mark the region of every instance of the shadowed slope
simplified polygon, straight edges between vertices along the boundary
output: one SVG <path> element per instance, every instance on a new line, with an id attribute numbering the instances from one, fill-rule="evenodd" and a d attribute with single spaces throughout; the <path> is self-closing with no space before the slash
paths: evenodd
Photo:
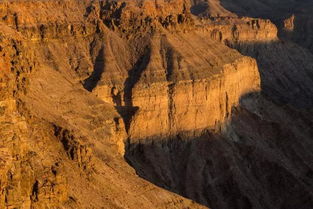
<path id="1" fill-rule="evenodd" d="M 310 128 L 313 122 L 311 118 L 291 109 L 278 106 L 273 104 L 261 96 L 251 95 L 243 99 L 241 107 L 233 109 L 231 121 L 225 125 L 221 134 L 208 130 L 198 136 L 188 140 L 183 132 L 175 137 L 153 141 L 141 141 L 141 143 L 127 144 L 126 158 L 140 176 L 158 185 L 215 209 L 274 209 L 281 208 L 288 209 L 301 208 L 310 209 L 313 202 L 313 192 L 311 188 L 313 184 L 313 167 L 311 162 L 313 158 L 312 152 L 313 144 L 311 140 L 313 133 Z M 285 127 L 294 127 L 286 131 Z"/>
<path id="2" fill-rule="evenodd" d="M 279 41 L 275 42 L 264 43 L 260 42 L 250 42 L 245 43 L 243 42 L 231 44 L 229 45 L 245 55 L 253 57 L 257 60 L 258 66 L 260 72 L 261 80 L 262 92 L 277 103 L 293 105 L 294 107 L 302 109 L 311 109 L 313 105 L 313 55 L 307 50 L 293 43 L 289 43 Z"/>
<path id="3" fill-rule="evenodd" d="M 83 84 L 84 88 L 91 92 L 97 85 L 100 80 L 105 67 L 105 59 L 104 48 L 102 48 L 99 52 L 99 53 L 96 57 L 95 63 L 94 65 L 94 69 L 91 75 L 86 79 L 85 79 Z"/>
<path id="4" fill-rule="evenodd" d="M 311 56 L 300 48 L 278 41 L 276 36 L 277 30 L 269 21 L 250 18 L 240 18 L 223 8 L 223 2 L 208 0 L 205 17 L 215 13 L 210 19 L 198 19 L 190 13 L 190 1 L 184 0 L 115 0 L 102 1 L 48 0 L 44 1 L 18 1 L 0 3 L 0 67 L 5 70 L 0 71 L 0 179 L 0 208 L 123 208 L 158 208 L 162 209 L 205 208 L 195 202 L 222 209 L 290 209 L 298 208 L 308 209 L 312 203 L 312 114 L 294 109 L 285 104 L 301 105 L 310 104 L 311 84 L 310 72 Z M 265 93 L 260 96 L 242 97 L 248 93 L 261 91 L 260 82 Z M 225 43 L 257 59 L 244 56 L 237 51 L 226 46 Z M 243 12 L 255 11 L 250 7 L 256 0 L 248 3 Z M 230 6 L 235 4 L 243 6 L 239 1 L 227 1 Z M 273 51 L 278 63 L 267 54 Z M 291 57 L 293 53 L 302 55 L 301 59 Z M 138 178 L 135 171 L 151 182 Z M 124 153 L 126 158 L 136 171 L 125 162 Z M 251 40 L 260 42 L 249 46 Z M 188 201 L 180 194 L 193 199 Z"/>

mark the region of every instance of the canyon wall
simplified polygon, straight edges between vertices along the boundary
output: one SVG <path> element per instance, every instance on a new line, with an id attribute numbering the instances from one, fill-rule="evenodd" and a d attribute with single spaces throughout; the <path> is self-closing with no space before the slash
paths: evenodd
<path id="1" fill-rule="evenodd" d="M 100 100 L 85 89 L 89 77 L 93 84 L 94 65 L 103 44 L 104 30 L 110 31 L 102 24 L 98 24 L 96 15 L 89 19 L 84 16 L 89 5 L 76 1 L 21 1 L 19 2 L 4 2 L 0 4 L 1 23 L 0 42 L 1 59 L 0 63 L 1 71 L 1 102 L 0 187 L 0 208 L 135 208 L 139 207 L 146 208 L 205 208 L 196 203 L 157 187 L 137 177 L 134 171 L 123 159 L 124 145 L 126 134 L 123 120 L 113 106 Z"/>
<path id="2" fill-rule="evenodd" d="M 270 10 L 255 12 L 255 16 L 248 14 L 241 3 L 231 4 L 227 1 L 189 1 L 185 0 L 135 1 L 78 1 L 74 0 L 48 1 L 28 1 L 0 2 L 0 100 L 1 139 L 0 144 L 0 208 L 185 208 L 254 209 L 298 208 L 309 209 L 313 202 L 312 185 L 312 91 L 312 76 L 313 56 L 310 51 L 310 41 L 301 47 L 290 40 L 304 40 L 292 35 L 280 40 L 281 31 L 269 20 L 254 18 L 259 16 L 266 17 Z M 295 30 L 294 19 L 285 21 L 285 30 Z M 247 9 L 259 3 L 256 0 L 248 4 Z M 237 17 L 245 14 L 251 17 Z"/>
<path id="3" fill-rule="evenodd" d="M 198 134 L 194 134 L 195 128 L 189 131 L 177 131 L 176 135 L 147 138 L 141 141 L 133 140 L 126 146 L 126 158 L 142 177 L 162 187 L 197 201 L 202 204 L 215 208 L 274 208 L 310 208 L 313 202 L 311 166 L 312 133 L 311 129 L 312 123 L 312 54 L 307 50 L 289 40 L 279 38 L 278 29 L 271 21 L 253 18 L 217 17 L 211 16 L 207 18 L 203 18 L 193 21 L 199 33 L 204 34 L 204 36 L 236 49 L 244 55 L 256 58 L 261 84 L 261 94 L 255 93 L 243 95 L 236 97 L 240 102 L 232 108 L 228 118 L 219 129 L 210 128 L 200 130 Z M 206 106 L 205 111 L 201 112 L 201 118 L 195 121 L 205 120 L 206 116 L 211 119 L 217 117 L 210 112 L 210 108 Z M 179 123 L 187 122 L 189 127 L 193 125 L 188 116 L 194 117 L 191 107 Z M 140 134 L 145 133 L 142 125 L 138 125 Z M 185 107 L 176 103 L 174 110 Z M 215 113 L 222 113 L 219 108 L 215 108 Z M 240 83 L 241 79 L 233 79 L 234 82 Z M 188 48 L 184 44 L 180 44 L 183 49 Z M 201 105 L 193 109 L 201 110 Z M 136 124 L 136 115 L 132 123 Z M 181 95 L 179 101 L 186 97 Z M 176 122 L 170 125 L 176 127 Z M 208 83 L 213 83 L 211 78 Z M 200 91 L 195 91 L 201 96 Z M 153 124 L 158 127 L 153 119 Z M 153 131 L 153 125 L 149 130 Z"/>
<path id="4" fill-rule="evenodd" d="M 205 48 L 204 44 L 200 45 L 206 38 L 201 36 L 195 41 L 188 41 L 188 45 L 183 41 L 191 39 L 180 39 L 176 38 L 166 38 L 166 46 L 152 46 L 150 61 L 138 82 L 132 90 L 132 105 L 139 108 L 130 123 L 129 136 L 133 139 L 138 139 L 153 138 L 168 136 L 174 136 L 181 132 L 196 132 L 208 128 L 217 129 L 221 123 L 226 122 L 231 112 L 231 108 L 237 105 L 239 100 L 242 95 L 259 90 L 259 78 L 255 61 L 244 57 L 237 57 L 233 60 L 224 60 L 217 55 L 226 49 L 214 44 L 216 51 L 211 51 L 205 52 Z M 157 39 L 156 44 L 163 43 Z M 238 79 L 245 82 L 237 83 Z M 157 63 L 161 60 L 166 63 Z M 158 73 L 161 77 L 155 77 Z M 215 57 L 210 54 L 214 53 Z"/>
<path id="5" fill-rule="evenodd" d="M 121 37 L 128 36 L 127 41 L 112 35 L 102 53 L 106 55 L 102 65 L 102 76 L 93 92 L 105 101 L 115 104 L 120 113 L 124 116 L 124 121 L 131 140 L 169 136 L 173 136 L 181 132 L 198 132 L 205 129 L 219 129 L 221 124 L 227 121 L 232 107 L 237 105 L 240 97 L 251 92 L 259 91 L 260 82 L 255 61 L 247 57 L 243 57 L 237 53 L 212 39 L 213 33 L 217 33 L 213 25 L 208 22 L 197 28 L 198 20 L 194 20 L 185 4 L 178 3 L 176 7 L 171 7 L 171 3 L 165 3 L 164 8 L 175 8 L 171 10 L 154 10 L 160 5 L 144 4 L 140 6 L 142 13 L 138 14 L 131 8 L 134 3 L 125 3 L 125 5 L 117 3 L 104 8 L 113 8 L 120 12 L 114 16 L 113 22 L 107 23 L 108 15 L 102 18 L 107 26 L 117 31 Z M 238 21 L 238 32 L 225 23 L 221 29 L 225 34 L 225 39 L 232 38 L 235 33 L 241 34 L 240 40 L 252 39 L 259 36 L 265 39 L 275 38 L 276 28 L 264 35 L 258 32 L 265 27 L 272 28 L 269 22 L 260 23 L 252 20 Z M 119 49 L 123 49 L 123 57 L 116 58 L 115 54 Z M 249 23 L 257 25 L 254 31 L 250 31 Z M 146 22 L 137 26 L 136 22 Z M 126 68 L 127 74 L 122 71 Z M 135 47 L 136 51 L 131 50 Z M 130 62 L 126 60 L 135 60 Z M 131 18 L 139 20 L 135 21 Z"/>
<path id="6" fill-rule="evenodd" d="M 131 165 L 135 167 L 140 176 L 162 187 L 197 201 L 202 204 L 213 208 L 230 209 L 249 208 L 262 209 L 267 208 L 271 209 L 282 208 L 310 208 L 313 202 L 312 183 L 312 166 L 310 162 L 312 158 L 311 150 L 312 146 L 312 131 L 310 127 L 312 123 L 311 115 L 305 115 L 291 109 L 278 106 L 258 95 L 250 95 L 241 101 L 240 108 L 233 109 L 232 117 L 225 128 L 220 132 L 205 131 L 190 140 L 186 140 L 183 134 L 157 141 L 147 141 L 129 145 L 126 153 L 126 157 Z M 285 128 L 293 126 L 287 130 Z"/>

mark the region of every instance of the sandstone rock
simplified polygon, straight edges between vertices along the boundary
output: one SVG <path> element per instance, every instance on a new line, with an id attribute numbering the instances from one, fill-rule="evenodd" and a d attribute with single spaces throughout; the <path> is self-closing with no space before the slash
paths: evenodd
<path id="1" fill-rule="evenodd" d="M 186 207 L 199 208 L 203 207 L 189 200 L 156 187 L 138 178 L 133 170 L 127 165 L 122 156 L 124 152 L 124 142 L 126 136 L 123 120 L 116 112 L 113 106 L 103 102 L 83 89 L 82 82 L 89 74 L 97 55 L 97 44 L 103 41 L 102 37 L 98 38 L 106 30 L 104 25 L 99 26 L 97 16 L 90 15 L 89 20 L 85 19 L 84 15 L 87 5 L 73 1 L 65 1 L 57 2 L 19 1 L 21 2 L 1 3 L 1 24 L 3 28 L 1 32 L 1 72 L 1 158 L 0 208 L 135 208 L 139 206 L 145 208 L 181 208 Z M 89 54 L 93 49 L 96 54 Z"/>
<path id="2" fill-rule="evenodd" d="M 74 0 L 46 1 L 4 1 L 0 5 L 0 208 L 178 208 L 247 208 L 268 209 L 309 208 L 312 204 L 312 109 L 312 63 L 309 9 L 291 0 L 290 5 L 275 1 L 270 7 L 257 0 L 250 1 L 186 0 L 140 0 L 78 1 Z M 285 37 L 282 31 L 283 19 L 287 29 L 292 33 Z M 286 20 L 290 15 L 289 10 L 294 14 L 294 18 Z M 303 9 L 305 16 L 298 15 Z"/>

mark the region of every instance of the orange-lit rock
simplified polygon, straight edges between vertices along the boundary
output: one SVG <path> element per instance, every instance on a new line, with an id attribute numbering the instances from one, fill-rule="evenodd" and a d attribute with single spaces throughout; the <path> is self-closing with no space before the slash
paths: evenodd
<path id="1" fill-rule="evenodd" d="M 310 6 L 290 0 L 281 5 L 278 0 L 268 5 L 259 0 L 244 1 L 216 0 L 112 0 L 104 1 L 48 0 L 44 1 L 18 0 L 0 2 L 0 209 L 83 208 L 133 209 L 140 208 L 180 209 L 184 208 L 245 209 L 310 208 L 313 202 L 312 186 L 312 99 L 313 91 L 312 76 L 313 56 L 311 52 Z M 284 36 L 283 27 L 289 29 Z M 290 13 L 294 14 L 294 18 L 288 19 Z"/>

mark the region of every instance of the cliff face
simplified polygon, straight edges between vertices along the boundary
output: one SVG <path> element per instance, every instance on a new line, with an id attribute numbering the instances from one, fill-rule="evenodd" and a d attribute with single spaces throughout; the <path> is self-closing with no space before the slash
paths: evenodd
<path id="1" fill-rule="evenodd" d="M 0 208 L 135 208 L 139 206 L 145 208 L 181 208 L 186 207 L 199 208 L 203 207 L 191 201 L 156 187 L 149 183 L 138 178 L 133 170 L 123 159 L 124 145 L 126 134 L 123 121 L 113 106 L 102 101 L 94 96 L 84 89 L 89 84 L 93 84 L 97 69 L 93 67 L 93 62 L 99 62 L 103 40 L 105 26 L 97 23 L 91 16 L 87 21 L 84 16 L 87 5 L 73 1 L 53 2 L 24 1 L 20 2 L 1 3 L 1 38 L 0 42 L 1 56 L 1 133 Z"/>
<path id="2" fill-rule="evenodd" d="M 162 187 L 196 200 L 200 203 L 211 207 L 224 209 L 255 208 L 259 209 L 268 208 L 310 208 L 313 200 L 311 187 L 312 183 L 312 171 L 311 158 L 312 143 L 311 141 L 312 131 L 309 127 L 313 124 L 311 116 L 304 115 L 291 109 L 278 106 L 258 95 L 252 95 L 242 99 L 241 107 L 233 109 L 232 117 L 222 131 L 217 133 L 205 131 L 190 140 L 186 140 L 185 135 L 181 134 L 166 140 L 158 141 L 147 141 L 130 145 L 127 150 L 126 156 L 129 161 L 136 169 L 140 176 Z M 285 129 L 292 126 L 289 130 Z"/>
<path id="3" fill-rule="evenodd" d="M 239 1 L 235 3 L 225 0 L 216 1 L 212 0 L 206 2 L 217 2 L 228 10 L 239 15 L 254 17 L 258 18 L 236 17 L 231 17 L 226 13 L 221 13 L 217 18 L 213 13 L 208 15 L 210 21 L 205 19 L 201 22 L 210 22 L 208 27 L 213 39 L 223 42 L 228 46 L 236 49 L 244 55 L 252 57 L 257 60 L 259 70 L 261 78 L 261 85 L 262 93 L 268 96 L 276 102 L 282 104 L 287 104 L 298 107 L 310 109 L 312 105 L 312 60 L 311 45 L 312 39 L 310 25 L 312 3 L 308 1 L 293 1 L 283 2 L 279 0 L 275 1 L 269 1 L 267 5 L 257 0 L 247 2 L 245 1 Z M 270 18 L 270 20 L 264 20 L 259 18 Z"/>
<path id="4" fill-rule="evenodd" d="M 139 63 L 140 72 L 131 71 L 125 82 L 124 91 L 116 94 L 123 94 L 124 101 L 121 100 L 121 110 L 125 111 L 133 109 L 134 113 L 130 119 L 125 121 L 129 128 L 128 132 L 131 139 L 144 139 L 148 137 L 154 137 L 175 135 L 180 132 L 187 131 L 195 131 L 202 130 L 206 128 L 217 128 L 219 124 L 226 120 L 230 113 L 231 107 L 238 104 L 238 100 L 240 96 L 246 93 L 259 90 L 259 79 L 256 64 L 253 60 L 241 56 L 233 52 L 229 52 L 221 45 L 208 41 L 208 45 L 198 45 L 206 38 L 197 34 L 193 34 L 194 39 L 187 44 L 185 44 L 189 37 L 182 34 L 180 37 L 167 34 L 160 37 L 153 37 L 151 45 L 151 51 L 147 52 Z M 222 52 L 229 53 L 226 59 L 211 56 L 213 52 L 217 55 Z M 216 51 L 204 52 L 208 46 L 212 46 L 216 47 Z M 245 78 L 245 83 L 238 84 L 236 80 Z M 207 118 L 202 114 L 208 114 Z"/>
<path id="5" fill-rule="evenodd" d="M 186 114 L 178 120 L 178 124 L 186 123 L 191 129 L 177 129 L 174 134 L 150 138 L 144 138 L 140 141 L 132 140 L 136 136 L 130 135 L 130 142 L 126 150 L 126 158 L 142 177 L 160 186 L 214 208 L 309 208 L 313 200 L 311 187 L 312 181 L 311 175 L 312 169 L 311 164 L 312 132 L 310 127 L 312 123 L 312 56 L 309 51 L 288 40 L 281 41 L 278 36 L 278 28 L 268 20 L 252 18 L 212 17 L 208 19 L 203 18 L 194 22 L 197 29 L 197 33 L 236 49 L 245 55 L 254 57 L 257 62 L 261 83 L 261 96 L 252 94 L 251 95 L 239 94 L 236 97 L 240 104 L 235 102 L 226 119 L 215 114 L 223 114 L 220 108 L 214 107 L 214 113 L 210 112 L 212 106 L 206 106 L 201 114 L 201 119 L 196 117 L 195 121 L 199 124 L 208 117 L 224 124 L 219 126 L 196 129 L 192 121 L 194 117 L 193 110 L 200 110 L 205 101 L 201 100 L 201 104 L 192 108 L 186 96 L 181 95 L 173 101 L 184 101 L 173 106 L 174 113 L 180 113 L 180 109 L 189 108 Z M 146 123 L 139 123 L 140 111 L 144 108 L 140 104 L 152 101 L 143 99 L 138 103 L 139 109 L 132 122 L 134 131 L 137 124 L 140 135 L 145 133 L 144 125 L 151 123 L 149 131 L 154 134 L 154 126 L 161 130 L 155 119 Z M 186 95 L 198 94 L 200 98 L 204 98 L 199 89 Z M 162 114 L 153 115 L 153 118 L 162 118 Z M 227 94 L 236 88 L 232 87 L 226 90 Z M 242 79 L 231 79 L 238 84 Z M 209 101 L 210 105 L 214 105 L 212 101 L 221 101 L 217 99 Z M 147 118 L 151 114 L 146 114 L 140 118 Z M 214 83 L 214 79 L 209 79 L 208 83 Z M 188 39 L 190 46 L 195 42 Z M 181 48 L 188 48 L 181 42 Z M 245 83 L 250 81 L 245 75 Z M 208 88 L 209 92 L 214 92 L 213 88 Z M 175 122 L 169 126 L 176 128 Z M 193 56 L 189 55 L 183 61 Z M 204 124 L 211 124 L 206 120 Z M 208 98 L 214 98 L 211 94 Z M 197 95 L 193 101 L 197 101 Z"/>
<path id="6" fill-rule="evenodd" d="M 270 20 L 267 20 L 252 18 L 243 17 L 245 18 L 221 17 L 217 17 L 219 18 L 214 17 L 209 20 L 205 19 L 202 19 L 201 23 L 205 23 L 205 30 L 209 32 L 212 39 L 227 44 L 230 42 L 268 42 L 277 41 L 278 39 L 277 35 L 278 31 L 276 27 Z"/>
<path id="7" fill-rule="evenodd" d="M 276 26 L 268 20 L 248 17 L 237 17 L 235 9 L 230 11 L 228 1 L 191 1 L 183 0 L 133 1 L 129 0 L 105 1 L 48 0 L 44 1 L 20 1 L 0 3 L 0 139 L 0 208 L 193 208 L 285 208 L 309 208 L 313 203 L 312 184 L 312 113 L 310 109 L 312 102 L 312 53 L 293 43 L 288 38 L 283 42 L 277 37 L 278 31 Z M 286 30 L 295 30 L 294 18 L 284 22 Z"/>
<path id="8" fill-rule="evenodd" d="M 257 18 L 261 21 L 259 18 L 266 19 L 270 19 L 278 28 L 280 37 L 285 40 L 291 40 L 304 48 L 308 48 L 312 53 L 312 9 L 313 4 L 311 1 L 301 0 L 300 1 L 294 0 L 290 0 L 282 1 L 284 0 L 266 1 L 255 0 L 247 1 L 243 0 L 234 2 L 231 0 L 193 0 L 193 7 L 199 12 L 195 12 L 196 15 L 204 17 L 216 18 L 221 17 L 233 18 L 240 17 L 250 17 Z"/>
<path id="9" fill-rule="evenodd" d="M 245 55 L 254 57 L 257 62 L 261 83 L 261 95 L 255 94 L 245 95 L 241 93 L 240 102 L 230 112 L 230 116 L 223 124 L 220 130 L 216 129 L 203 130 L 195 136 L 193 131 L 180 132 L 168 137 L 161 136 L 155 140 L 149 139 L 131 143 L 127 146 L 126 157 L 130 163 L 142 177 L 160 186 L 188 197 L 213 208 L 310 208 L 313 201 L 312 190 L 311 165 L 312 133 L 311 129 L 312 121 L 312 76 L 312 55 L 307 50 L 288 40 L 282 41 L 277 37 L 278 31 L 275 25 L 268 20 L 252 18 L 218 17 L 210 17 L 210 19 L 202 19 L 195 23 L 199 31 L 214 40 L 236 49 Z M 210 108 L 205 108 L 201 115 L 202 119 L 206 117 L 205 113 L 209 113 Z M 214 118 L 214 114 L 210 113 L 207 117 Z M 201 109 L 201 106 L 194 109 Z"/>
<path id="10" fill-rule="evenodd" d="M 217 129 L 229 117 L 232 106 L 236 106 L 241 96 L 250 92 L 259 91 L 260 82 L 256 64 L 252 59 L 242 56 L 219 43 L 209 39 L 215 29 L 208 23 L 196 27 L 197 21 L 192 18 L 185 5 L 178 4 L 177 10 L 162 10 L 157 12 L 153 9 L 159 5 L 150 6 L 143 5 L 143 14 L 139 15 L 132 10 L 130 15 L 129 8 L 133 5 L 127 6 L 127 2 L 123 7 L 117 4 L 113 8 L 121 8 L 118 17 L 107 25 L 112 28 L 123 36 L 134 30 L 133 17 L 141 21 L 149 19 L 145 24 L 136 26 L 136 33 L 131 33 L 126 41 L 120 41 L 114 36 L 114 40 L 120 44 L 118 48 L 124 50 L 124 56 L 118 60 L 113 57 L 118 47 L 111 44 L 102 51 L 110 60 L 104 60 L 101 79 L 93 92 L 105 101 L 115 104 L 124 117 L 125 124 L 131 140 L 172 136 L 182 132 L 192 132 L 196 133 L 206 128 Z M 242 39 L 247 39 L 257 36 L 251 34 L 249 25 L 245 28 L 246 22 L 238 22 L 238 34 L 242 29 Z M 234 30 L 224 23 L 225 38 L 233 36 Z M 168 2 L 163 8 L 171 8 Z M 135 60 L 128 63 L 124 60 Z M 238 83 L 243 78 L 245 82 Z M 104 17 L 105 24 L 108 17 Z M 132 50 L 135 45 L 136 51 Z"/>

